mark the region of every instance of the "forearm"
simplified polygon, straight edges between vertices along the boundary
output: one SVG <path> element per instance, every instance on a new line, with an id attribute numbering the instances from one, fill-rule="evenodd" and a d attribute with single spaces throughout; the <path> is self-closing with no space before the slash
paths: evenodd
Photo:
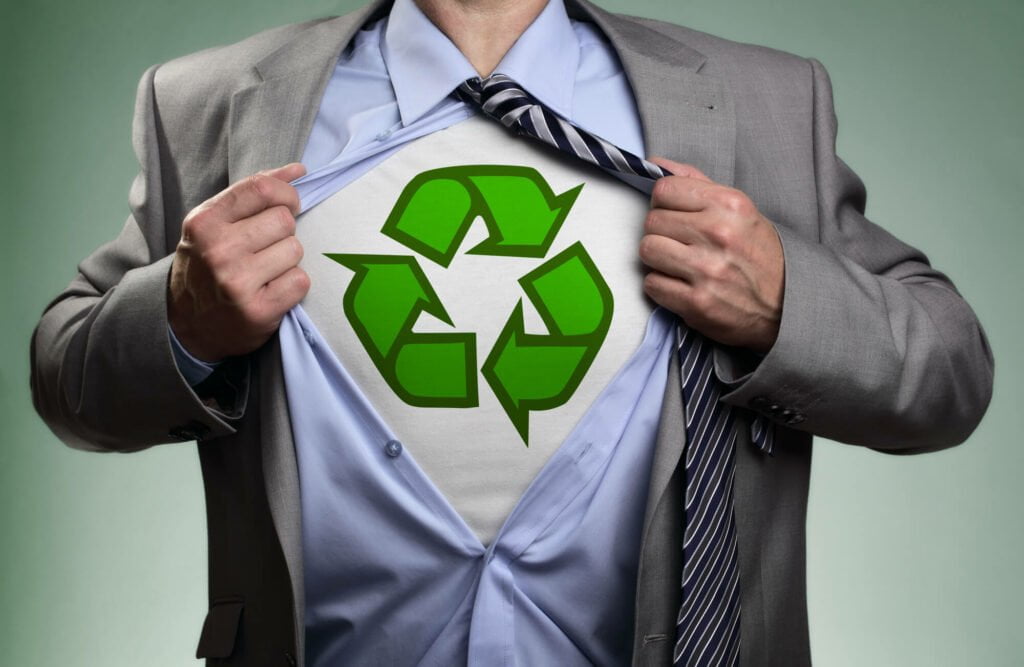
<path id="1" fill-rule="evenodd" d="M 59 438 L 71 446 L 91 450 L 132 451 L 159 443 L 186 440 L 233 431 L 226 419 L 240 415 L 221 413 L 203 402 L 177 370 L 167 337 L 165 289 L 169 263 L 167 259 L 126 272 L 115 288 L 99 295 L 81 274 L 45 312 L 32 339 L 32 391 L 35 408 Z"/>
<path id="2" fill-rule="evenodd" d="M 784 251 L 784 293 L 779 336 L 767 355 L 755 363 L 737 363 L 726 351 L 718 351 L 720 376 L 735 387 L 724 399 L 731 403 L 751 407 L 784 425 L 840 441 L 889 451 L 907 453 L 939 449 L 961 443 L 973 431 L 987 408 L 992 392 L 993 359 L 986 337 L 973 311 L 945 275 L 931 267 L 925 255 L 864 218 L 866 195 L 862 182 L 835 154 L 836 125 L 830 82 L 822 66 L 812 60 L 815 177 L 818 201 L 818 226 L 814 233 L 798 232 L 783 220 L 776 221 Z"/>
<path id="3" fill-rule="evenodd" d="M 84 260 L 73 283 L 47 307 L 32 338 L 31 386 L 35 408 L 55 433 L 68 444 L 81 449 L 131 451 L 162 442 L 193 439 L 192 434 L 212 436 L 233 431 L 229 421 L 244 410 L 247 387 L 247 370 L 244 364 L 235 364 L 226 380 L 238 390 L 231 400 L 224 400 L 226 392 L 196 393 L 176 369 L 167 334 L 167 284 L 170 264 L 168 232 L 162 178 L 161 139 L 153 87 L 155 68 L 147 71 L 139 85 L 133 136 L 140 172 L 133 185 L 130 200 L 132 213 L 119 236 Z"/>
<path id="4" fill-rule="evenodd" d="M 786 281 L 782 321 L 778 340 L 754 371 L 724 398 L 729 403 L 751 407 L 782 424 L 839 441 L 906 453 L 935 450 L 961 443 L 973 431 L 983 415 L 991 397 L 993 361 L 985 336 L 971 309 L 943 276 L 916 262 L 903 263 L 888 275 L 877 275 L 819 243 L 809 241 L 782 227 L 780 231 L 786 256 Z"/>

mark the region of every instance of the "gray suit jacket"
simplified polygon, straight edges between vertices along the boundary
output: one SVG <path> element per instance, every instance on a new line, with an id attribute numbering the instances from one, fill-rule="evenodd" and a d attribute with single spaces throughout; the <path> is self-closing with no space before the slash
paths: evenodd
<path id="1" fill-rule="evenodd" d="M 784 309 L 778 342 L 760 361 L 725 347 L 716 351 L 716 371 L 730 389 L 723 400 L 765 414 L 776 424 L 776 455 L 758 455 L 740 424 L 735 488 L 742 589 L 742 663 L 750 665 L 796 665 L 809 663 L 805 584 L 805 519 L 813 434 L 891 452 L 921 452 L 958 444 L 976 427 L 991 397 L 992 353 L 975 316 L 945 276 L 931 268 L 923 255 L 864 218 L 865 192 L 859 179 L 833 154 L 836 126 L 828 77 L 819 62 L 751 45 L 738 44 L 670 24 L 609 14 L 583 0 L 569 1 L 570 14 L 598 24 L 618 52 L 635 93 L 649 153 L 693 163 L 715 180 L 744 190 L 778 229 L 785 251 Z M 203 51 L 146 71 L 139 86 L 133 138 L 141 169 L 130 192 L 131 215 L 119 236 L 83 261 L 74 282 L 46 308 L 33 339 L 32 389 L 36 408 L 58 436 L 73 447 L 103 451 L 133 451 L 161 443 L 198 440 L 208 511 L 210 609 L 197 653 L 218 664 L 257 665 L 303 664 L 303 586 L 298 477 L 276 339 L 247 358 L 236 359 L 193 391 L 176 370 L 168 340 L 165 294 L 170 263 L 185 213 L 238 178 L 300 157 L 336 56 L 363 21 L 388 9 L 385 0 L 374 5 L 342 17 L 274 29 L 230 46 Z M 650 485 L 635 610 L 623 610 L 624 623 L 634 618 L 636 665 L 669 664 L 679 592 L 682 518 L 680 455 L 685 439 L 676 378 L 669 385 Z"/>

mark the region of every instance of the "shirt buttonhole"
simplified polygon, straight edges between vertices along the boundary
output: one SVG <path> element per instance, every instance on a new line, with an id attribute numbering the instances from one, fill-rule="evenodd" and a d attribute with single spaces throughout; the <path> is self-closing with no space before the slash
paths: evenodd
<path id="1" fill-rule="evenodd" d="M 576 455 L 575 460 L 577 463 L 583 460 L 591 449 L 592 443 L 588 441 L 589 442 L 584 443 L 578 454 Z"/>

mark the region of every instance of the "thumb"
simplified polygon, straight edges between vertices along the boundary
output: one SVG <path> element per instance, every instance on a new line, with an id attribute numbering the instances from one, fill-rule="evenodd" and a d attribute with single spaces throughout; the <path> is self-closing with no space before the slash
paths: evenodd
<path id="1" fill-rule="evenodd" d="M 279 180 L 290 182 L 297 179 L 306 174 L 306 170 L 305 166 L 298 162 L 295 162 L 264 171 L 263 173 Z"/>
<path id="2" fill-rule="evenodd" d="M 692 165 L 678 162 L 659 156 L 655 156 L 647 159 L 651 162 L 662 167 L 675 175 L 693 178 L 710 183 L 712 180 L 696 167 Z"/>

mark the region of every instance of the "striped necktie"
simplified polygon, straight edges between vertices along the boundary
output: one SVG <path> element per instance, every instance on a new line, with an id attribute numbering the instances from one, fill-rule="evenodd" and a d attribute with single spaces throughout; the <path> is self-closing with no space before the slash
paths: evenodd
<path id="1" fill-rule="evenodd" d="M 739 574 L 733 491 L 735 460 L 735 409 L 719 400 L 723 392 L 713 372 L 712 343 L 680 321 L 676 330 L 687 439 L 685 451 L 685 523 L 683 553 L 682 602 L 678 617 L 673 663 L 683 665 L 738 665 L 739 655 L 740 605 Z M 534 138 L 612 173 L 649 193 L 655 181 L 670 172 L 574 125 L 542 104 L 506 75 L 494 74 L 484 79 L 469 79 L 456 89 L 457 96 L 518 134 Z M 751 423 L 751 439 L 763 452 L 772 453 L 773 439 L 771 426 L 758 414 Z"/>

